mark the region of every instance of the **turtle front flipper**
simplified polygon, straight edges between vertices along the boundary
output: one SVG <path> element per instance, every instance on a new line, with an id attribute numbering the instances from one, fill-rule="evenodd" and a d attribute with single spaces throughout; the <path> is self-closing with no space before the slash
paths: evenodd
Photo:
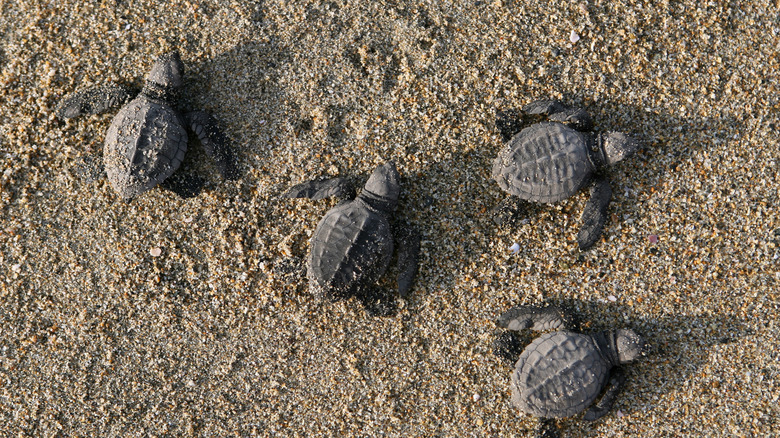
<path id="1" fill-rule="evenodd" d="M 83 115 L 100 114 L 106 112 L 112 108 L 123 105 L 129 101 L 137 94 L 131 88 L 118 84 L 111 83 L 92 87 L 77 92 L 70 95 L 58 103 L 55 109 L 55 113 L 58 118 L 65 119 Z"/>
<path id="2" fill-rule="evenodd" d="M 588 112 L 582 109 L 568 106 L 557 100 L 551 99 L 546 100 L 541 100 L 533 102 L 523 107 L 522 111 L 527 114 L 547 115 L 549 120 L 566 124 L 580 131 L 588 131 L 592 129 L 593 124 L 592 119 Z"/>
<path id="3" fill-rule="evenodd" d="M 200 140 L 206 153 L 214 160 L 218 167 L 222 176 L 227 180 L 236 180 L 239 176 L 239 172 L 233 151 L 229 144 L 228 138 L 221 132 L 215 119 L 207 113 L 200 111 L 195 111 L 186 114 L 185 116 L 187 123 Z"/>
<path id="4" fill-rule="evenodd" d="M 354 198 L 355 192 L 353 187 L 346 178 L 338 177 L 332 179 L 313 181 L 309 181 L 295 185 L 286 191 L 282 196 L 286 198 L 305 198 L 317 200 L 333 197 L 348 199 Z"/>
<path id="5" fill-rule="evenodd" d="M 565 104 L 555 99 L 542 99 L 530 103 L 521 108 L 522 113 L 540 115 L 549 115 L 563 111 L 568 108 Z"/>
<path id="6" fill-rule="evenodd" d="M 406 298 L 412 286 L 413 282 L 418 270 L 421 236 L 417 231 L 404 224 L 404 226 L 395 226 L 396 246 L 398 252 L 397 259 L 397 263 L 399 272 L 397 278 L 398 291 L 401 298 Z"/>
<path id="7" fill-rule="evenodd" d="M 608 383 L 608 387 L 603 397 L 596 403 L 588 409 L 583 418 L 587 421 L 594 421 L 606 415 L 611 409 L 626 380 L 625 374 L 621 368 L 613 368 L 611 372 L 610 378 Z"/>
<path id="8" fill-rule="evenodd" d="M 529 328 L 535 331 L 556 330 L 561 330 L 569 328 L 576 324 L 573 317 L 561 308 L 554 306 L 541 307 L 535 306 L 517 306 L 507 311 L 500 316 L 497 322 L 498 326 L 514 331 L 519 331 L 523 329 Z"/>
<path id="9" fill-rule="evenodd" d="M 612 193 L 611 188 L 607 180 L 602 178 L 596 181 L 590 191 L 590 198 L 587 203 L 583 212 L 581 220 L 582 224 L 578 234 L 577 239 L 580 250 L 584 251 L 590 248 L 600 237 L 607 218 L 607 212 Z"/>

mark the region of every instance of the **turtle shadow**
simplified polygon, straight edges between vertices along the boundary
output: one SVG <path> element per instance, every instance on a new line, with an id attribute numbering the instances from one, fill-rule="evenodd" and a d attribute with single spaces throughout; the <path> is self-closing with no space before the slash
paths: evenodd
<path id="1" fill-rule="evenodd" d="M 742 339 L 755 333 L 747 323 L 731 316 L 706 314 L 694 315 L 664 315 L 659 317 L 641 316 L 631 306 L 601 301 L 586 301 L 557 297 L 548 299 L 548 303 L 564 308 L 576 317 L 579 332 L 587 334 L 609 329 L 630 328 L 641 334 L 649 347 L 644 356 L 633 362 L 622 366 L 627 376 L 627 381 L 613 408 L 605 417 L 630 415 L 635 412 L 645 412 L 654 410 L 656 400 L 663 399 L 678 391 L 684 391 L 685 385 L 711 360 L 711 355 L 718 346 L 737 343 Z M 601 420 L 591 423 L 582 419 L 582 414 L 558 420 L 559 427 L 564 430 L 575 428 L 590 436 L 598 436 L 597 425 Z M 519 335 L 523 348 L 540 334 L 524 329 Z M 509 374 L 515 365 L 505 362 Z"/>
<path id="2" fill-rule="evenodd" d="M 715 116 L 707 117 L 696 114 L 684 116 L 670 114 L 667 109 L 648 108 L 635 105 L 627 105 L 612 101 L 605 100 L 585 107 L 593 116 L 597 129 L 623 131 L 636 137 L 640 142 L 640 149 L 637 154 L 616 166 L 613 171 L 623 178 L 636 179 L 638 183 L 655 184 L 664 176 L 695 156 L 706 152 L 715 151 L 731 139 L 739 138 L 745 130 L 746 122 L 725 111 Z"/>
<path id="3" fill-rule="evenodd" d="M 278 79 L 290 61 L 289 50 L 279 45 L 267 33 L 262 38 L 244 42 L 211 58 L 188 64 L 190 74 L 185 75 L 185 87 L 199 92 L 190 94 L 184 103 L 187 107 L 202 109 L 216 117 L 224 131 L 231 141 L 239 174 L 239 186 L 251 185 L 251 181 L 246 181 L 254 171 L 265 168 L 264 164 L 274 158 L 274 146 L 271 140 L 276 129 L 292 129 L 284 118 L 286 97 L 286 92 L 278 84 Z M 209 161 L 201 148 L 197 147 L 193 154 L 188 152 L 182 165 L 186 169 L 202 169 Z M 248 124 L 253 129 L 245 129 Z M 236 81 L 236 76 L 242 80 Z"/>

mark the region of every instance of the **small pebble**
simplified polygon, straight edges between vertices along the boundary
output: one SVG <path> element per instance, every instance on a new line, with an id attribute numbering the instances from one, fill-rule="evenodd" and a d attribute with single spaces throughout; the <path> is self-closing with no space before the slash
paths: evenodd
<path id="1" fill-rule="evenodd" d="M 473 401 L 476 402 L 480 400 L 481 398 L 481 396 L 477 393 L 475 393 L 472 397 Z"/>
<path id="2" fill-rule="evenodd" d="M 580 39 L 580 37 L 575 31 L 571 31 L 570 38 L 570 42 L 573 44 L 577 43 Z"/>
<path id="3" fill-rule="evenodd" d="M 616 302 L 618 298 L 613 295 L 609 295 L 607 298 L 608 300 L 612 302 Z"/>
<path id="4" fill-rule="evenodd" d="M 658 241 L 658 236 L 654 234 L 652 234 L 648 236 L 648 241 L 652 244 L 656 244 Z"/>
<path id="5" fill-rule="evenodd" d="M 150 250 L 150 255 L 153 257 L 158 257 L 161 255 L 162 251 L 160 247 L 155 247 Z"/>
<path id="6" fill-rule="evenodd" d="M 518 243 L 514 243 L 513 245 L 508 248 L 512 253 L 516 254 L 519 252 L 520 248 L 520 247 Z"/>

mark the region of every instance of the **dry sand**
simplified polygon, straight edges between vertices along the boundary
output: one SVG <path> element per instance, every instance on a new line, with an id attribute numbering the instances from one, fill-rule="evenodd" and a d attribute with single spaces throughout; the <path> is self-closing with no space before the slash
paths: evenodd
<path id="1" fill-rule="evenodd" d="M 509 406 L 509 368 L 490 353 L 497 315 L 515 304 L 565 303 L 577 309 L 589 330 L 626 325 L 644 334 L 655 350 L 628 370 L 628 384 L 610 415 L 591 425 L 577 417 L 559 422 L 564 436 L 768 436 L 780 429 L 778 299 L 780 228 L 778 217 L 778 91 L 780 12 L 776 1 L 611 1 L 211 1 L 30 1 L 0 1 L 0 436 L 475 436 L 533 436 L 536 421 Z M 102 142 L 112 114 L 59 121 L 51 110 L 64 95 L 107 80 L 140 85 L 158 53 L 177 48 L 187 66 L 187 106 L 212 111 L 235 144 L 242 173 L 241 181 L 224 183 L 196 143 L 184 167 L 209 179 L 204 193 L 186 201 L 158 188 L 125 205 L 100 174 Z M 398 216 L 415 224 L 425 237 L 418 281 L 396 317 L 371 319 L 355 300 L 326 304 L 309 296 L 300 267 L 316 222 L 335 203 L 278 199 L 288 186 L 319 175 L 343 175 L 360 185 L 375 166 L 390 159 L 397 161 L 405 183 Z M 589 253 L 576 250 L 575 237 L 586 193 L 557 205 L 531 207 L 523 224 L 502 230 L 493 224 L 489 210 L 505 196 L 490 178 L 490 166 L 501 145 L 494 112 L 546 97 L 559 98 L 590 110 L 598 128 L 630 132 L 644 141 L 640 153 L 609 171 L 615 196 L 603 238 Z M 517 241 L 517 255 L 506 249 Z"/>

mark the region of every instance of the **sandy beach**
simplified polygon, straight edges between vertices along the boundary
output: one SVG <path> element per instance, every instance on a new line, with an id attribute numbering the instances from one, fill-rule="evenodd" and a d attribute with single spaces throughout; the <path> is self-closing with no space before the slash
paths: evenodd
<path id="1" fill-rule="evenodd" d="M 513 305 L 555 303 L 575 309 L 587 332 L 627 326 L 643 334 L 653 348 L 650 354 L 626 368 L 628 382 L 611 413 L 593 424 L 578 416 L 558 421 L 562 437 L 774 437 L 780 429 L 780 273 L 779 164 L 780 6 L 770 1 L 380 1 L 326 0 L 190 1 L 33 1 L 0 1 L 0 437 L 247 437 L 251 436 L 534 437 L 538 421 L 510 406 L 510 366 L 492 354 L 492 342 L 501 332 L 495 318 Z M 64 96 L 109 81 L 140 88 L 157 55 L 177 49 L 186 67 L 182 109 L 202 109 L 214 115 L 235 149 L 241 177 L 225 182 L 194 138 L 181 170 L 206 179 L 202 194 L 187 200 L 158 187 L 125 204 L 103 174 L 103 139 L 116 111 L 62 121 L 52 111 Z M 356 299 L 325 303 L 309 293 L 304 267 L 309 241 L 320 218 L 338 202 L 279 198 L 290 186 L 315 177 L 344 176 L 361 187 L 374 167 L 393 159 L 403 179 L 396 219 L 410 223 L 423 235 L 420 269 L 414 286 L 394 317 L 371 318 Z M 609 222 L 592 250 L 580 252 L 575 241 L 588 191 L 554 205 L 530 205 L 516 226 L 496 226 L 490 211 L 506 197 L 491 176 L 492 162 L 503 144 L 495 122 L 497 110 L 516 108 L 542 98 L 555 98 L 590 111 L 597 129 L 628 132 L 643 143 L 638 153 L 607 171 L 613 191 Z"/>

